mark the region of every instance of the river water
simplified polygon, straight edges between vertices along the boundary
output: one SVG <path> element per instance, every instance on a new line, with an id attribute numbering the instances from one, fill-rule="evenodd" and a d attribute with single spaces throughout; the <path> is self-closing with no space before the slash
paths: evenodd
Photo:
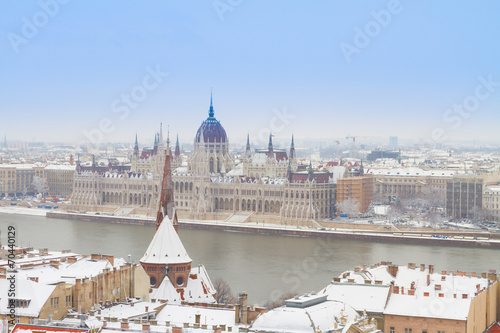
<path id="1" fill-rule="evenodd" d="M 275 298 L 282 293 L 290 291 L 301 293 L 316 291 L 324 287 L 335 277 L 344 271 L 365 264 L 371 265 L 381 261 L 389 261 L 404 265 L 408 262 L 434 264 L 437 271 L 444 270 L 460 270 L 468 272 L 486 272 L 490 269 L 500 270 L 500 250 L 477 248 L 468 248 L 406 244 L 400 244 L 347 240 L 295 237 L 201 230 L 179 229 L 179 233 L 185 247 L 193 261 L 193 265 L 204 264 L 212 280 L 220 277 L 228 282 L 234 294 L 244 291 L 248 293 L 249 304 L 263 304 L 267 299 Z M 127 258 L 129 254 L 134 262 L 139 262 L 155 232 L 154 226 L 148 226 L 125 224 L 57 219 L 38 216 L 4 214 L 0 213 L 1 244 L 7 244 L 7 226 L 16 227 L 16 246 L 46 247 L 50 250 L 61 250 L 70 249 L 76 253 L 83 254 L 102 253 Z"/>

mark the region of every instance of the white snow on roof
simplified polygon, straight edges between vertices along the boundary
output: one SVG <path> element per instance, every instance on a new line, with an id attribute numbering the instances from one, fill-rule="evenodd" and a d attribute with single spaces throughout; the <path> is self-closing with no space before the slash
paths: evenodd
<path id="1" fill-rule="evenodd" d="M 225 175 L 229 176 L 227 177 L 243 176 L 243 163 L 241 163 L 237 165 Z"/>
<path id="2" fill-rule="evenodd" d="M 458 172 L 454 170 L 440 170 L 436 169 L 426 170 L 416 167 L 410 167 L 404 168 L 398 167 L 400 168 L 384 169 L 370 169 L 365 172 L 368 174 L 378 175 L 393 176 L 422 176 L 445 177 L 451 177 Z"/>
<path id="3" fill-rule="evenodd" d="M 145 317 L 149 314 L 154 314 L 158 308 L 164 305 L 158 302 L 153 303 L 151 302 L 137 302 L 132 304 L 120 304 L 106 308 L 102 309 L 100 314 L 97 316 L 117 318 L 122 319 L 126 318 L 130 320 Z M 146 307 L 148 308 L 146 311 Z"/>
<path id="4" fill-rule="evenodd" d="M 140 260 L 141 263 L 162 264 L 190 263 L 192 261 L 184 247 L 168 216 L 165 216 L 163 220 L 155 234 L 144 255 Z"/>
<path id="5" fill-rule="evenodd" d="M 320 292 L 320 294 L 328 294 L 328 300 L 334 300 L 348 304 L 353 307 L 356 311 L 361 312 L 365 310 L 368 312 L 375 312 L 382 313 L 384 310 L 388 295 L 389 295 L 390 287 L 386 285 L 357 284 L 349 283 L 339 283 L 333 282 Z"/>
<path id="6" fill-rule="evenodd" d="M 152 290 L 150 294 L 150 299 L 165 300 L 170 304 L 181 304 L 182 301 L 186 301 L 192 303 L 196 302 L 203 303 L 215 303 L 215 297 L 216 291 L 210 280 L 206 271 L 203 265 L 196 267 L 192 267 L 187 283 L 186 287 L 176 289 L 173 285 L 168 277 L 166 276 L 158 288 Z"/>
<path id="7" fill-rule="evenodd" d="M 9 272 L 8 276 L 15 275 L 16 291 L 15 300 L 26 300 L 30 301 L 28 307 L 24 308 L 22 307 L 16 307 L 16 316 L 38 317 L 43 306 L 53 292 L 56 287 L 55 285 L 49 285 L 41 284 L 28 280 L 22 278 L 16 274 Z M 5 292 L 0 299 L 0 314 L 6 314 L 10 313 L 10 309 L 8 307 L 8 298 Z M 6 279 L 0 279 L 0 291 L 8 291 L 10 287 L 10 280 Z"/>
<path id="8" fill-rule="evenodd" d="M 392 294 L 383 315 L 398 315 L 419 317 L 436 318 L 459 320 L 466 320 L 468 315 L 471 301 L 471 299 L 452 299 L 415 296 L 396 294 Z"/>
<path id="9" fill-rule="evenodd" d="M 394 282 L 394 292 L 390 297 L 390 301 L 385 309 L 384 314 L 402 315 L 465 320 L 468 314 L 471 299 L 488 287 L 489 283 L 488 279 L 457 272 L 436 272 L 429 274 L 429 267 L 422 268 L 418 265 L 410 266 L 397 266 L 397 272 L 395 277 L 388 273 L 388 265 L 376 265 L 375 267 L 344 272 L 340 276 L 340 283 L 334 281 L 331 286 L 326 287 L 323 291 L 333 295 L 343 295 L 339 299 L 344 300 L 359 311 L 364 305 L 369 312 L 368 307 L 374 304 L 369 300 L 358 299 L 365 296 L 361 291 L 363 287 L 369 289 L 375 281 L 379 281 L 387 287 Z M 329 295 L 329 299 L 335 299 L 335 297 Z M 354 290 L 349 295 L 349 288 Z M 367 279 L 371 283 L 364 283 Z M 380 310 L 380 303 L 378 309 Z"/>
<path id="10" fill-rule="evenodd" d="M 310 306 L 305 308 L 299 308 L 283 306 L 262 314 L 254 321 L 250 327 L 252 331 L 265 332 L 288 332 L 292 333 L 307 332 L 315 332 L 319 331 L 326 332 L 333 330 L 336 322 L 339 325 L 343 316 L 344 316 L 347 322 L 355 322 L 358 315 L 352 307 L 341 302 L 333 301 L 326 301 L 319 304 Z"/>
<path id="11" fill-rule="evenodd" d="M 75 171 L 76 169 L 76 165 L 49 165 L 45 167 L 45 170 L 60 170 L 71 171 Z"/>
<path id="12" fill-rule="evenodd" d="M 190 306 L 186 306 L 170 304 L 163 308 L 157 316 L 156 319 L 159 323 L 168 321 L 172 324 L 182 325 L 184 323 L 195 323 L 196 315 L 200 315 L 200 323 L 208 325 L 210 327 L 214 325 L 226 325 L 226 327 L 231 327 L 235 326 L 235 309 L 215 308 L 198 307 Z"/>

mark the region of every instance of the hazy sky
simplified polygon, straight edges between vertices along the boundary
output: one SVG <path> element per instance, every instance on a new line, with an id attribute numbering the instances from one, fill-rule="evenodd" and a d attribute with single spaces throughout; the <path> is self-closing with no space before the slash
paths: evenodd
<path id="1" fill-rule="evenodd" d="M 87 136 L 96 141 L 133 141 L 137 131 L 140 142 L 151 143 L 161 121 L 184 142 L 192 142 L 199 124 L 207 117 L 212 87 L 215 113 L 225 128 L 231 142 L 244 142 L 247 132 L 254 143 L 267 140 L 267 133 L 272 130 L 277 140 L 288 140 L 293 131 L 296 138 L 344 138 L 348 136 L 417 138 L 428 142 L 452 139 L 500 141 L 500 1 L 494 1 L 304 1 L 213 0 L 203 1 L 117 1 L 49 0 L 31 1 L 5 0 L 0 3 L 0 136 L 15 140 L 55 140 L 75 143 Z"/>

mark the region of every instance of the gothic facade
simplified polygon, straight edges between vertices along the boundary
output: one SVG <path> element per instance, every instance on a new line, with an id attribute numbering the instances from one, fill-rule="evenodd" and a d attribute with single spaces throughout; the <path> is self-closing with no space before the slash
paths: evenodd
<path id="1" fill-rule="evenodd" d="M 170 149 L 168 142 L 166 149 L 163 144 L 162 129 L 155 139 L 154 147 L 139 152 L 137 137 L 130 166 L 99 166 L 94 163 L 89 166 L 81 166 L 78 162 L 74 186 L 73 204 L 79 209 L 103 205 L 127 206 L 154 209 L 158 206 L 165 156 L 170 156 L 175 205 L 179 213 L 190 214 L 194 217 L 208 213 L 222 212 L 232 214 L 257 214 L 270 215 L 283 221 L 331 218 L 335 216 L 335 187 L 331 173 L 314 171 L 311 165 L 303 171 L 299 171 L 293 136 L 289 153 L 283 149 L 275 149 L 270 135 L 268 149 L 257 149 L 252 152 L 248 136 L 246 150 L 239 163 L 229 151 L 229 141 L 225 129 L 215 117 L 213 105 L 211 101 L 207 119 L 203 121 L 195 135 L 193 152 L 183 166 L 178 140 L 177 140 L 174 154 L 166 154 Z"/>

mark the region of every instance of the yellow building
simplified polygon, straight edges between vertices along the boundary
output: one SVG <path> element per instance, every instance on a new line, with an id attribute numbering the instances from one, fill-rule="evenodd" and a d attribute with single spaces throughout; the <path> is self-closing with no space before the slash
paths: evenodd
<path id="1" fill-rule="evenodd" d="M 489 185 L 485 187 L 483 195 L 483 209 L 485 209 L 487 214 L 487 218 L 492 221 L 500 222 L 500 185 Z"/>
<path id="2" fill-rule="evenodd" d="M 48 189 L 51 196 L 67 196 L 71 194 L 73 190 L 73 181 L 76 167 L 71 165 L 48 165 L 44 170 L 45 178 L 47 179 Z"/>
<path id="3" fill-rule="evenodd" d="M 20 196 L 26 194 L 34 194 L 34 190 L 32 184 L 34 176 L 44 177 L 44 170 L 45 166 L 41 164 L 0 164 L 0 196 Z"/>
<path id="4" fill-rule="evenodd" d="M 415 167 L 399 167 L 391 169 L 370 169 L 365 173 L 374 175 L 374 200 L 383 203 L 391 201 L 397 198 L 408 196 L 414 196 L 420 193 L 425 187 L 435 187 L 439 189 L 444 196 L 446 192 L 446 185 L 447 181 L 452 179 L 453 175 L 458 171 L 450 170 L 431 169 L 427 170 Z"/>
<path id="5" fill-rule="evenodd" d="M 367 175 L 363 176 L 351 177 L 337 179 L 337 204 L 341 203 L 351 198 L 356 200 L 359 205 L 359 211 L 362 213 L 366 213 L 369 207 L 373 200 L 374 184 L 374 177 L 371 175 Z M 338 217 L 341 211 L 337 208 L 337 215 Z"/>

